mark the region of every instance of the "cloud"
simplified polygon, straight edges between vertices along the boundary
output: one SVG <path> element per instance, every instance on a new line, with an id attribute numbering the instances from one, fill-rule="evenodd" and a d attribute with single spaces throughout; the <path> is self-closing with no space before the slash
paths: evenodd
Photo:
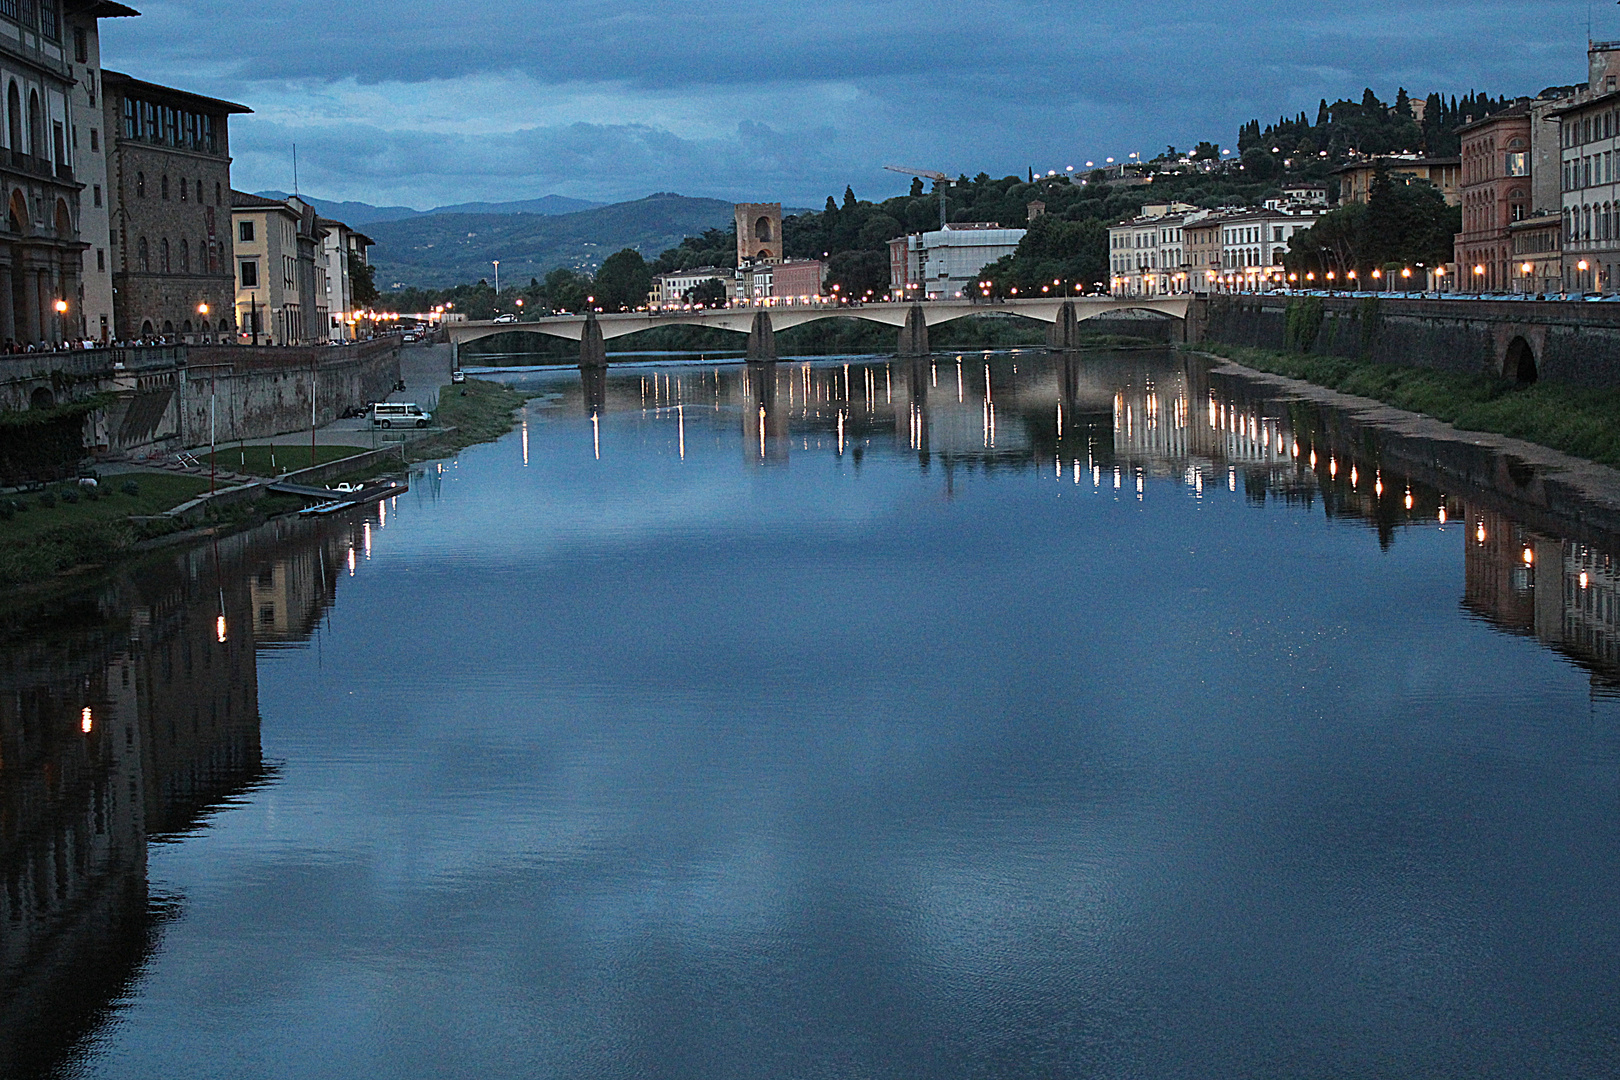
<path id="1" fill-rule="evenodd" d="M 1084 6 L 1029 0 L 830 2 L 803 6 L 695 7 L 654 0 L 630 7 L 596 0 L 563 0 L 540 7 L 499 0 L 480 5 L 350 3 L 340 13 L 309 0 L 227 5 L 165 0 L 147 6 L 142 18 L 104 22 L 104 61 L 142 77 L 243 101 L 258 111 L 233 123 L 242 187 L 286 186 L 292 140 L 314 155 L 306 189 L 332 196 L 415 204 L 561 193 L 611 199 L 663 189 L 726 197 L 736 193 L 812 204 L 849 183 L 876 196 L 904 186 L 880 167 L 893 160 L 951 171 L 1004 173 L 1207 138 L 1230 143 L 1239 123 L 1313 108 L 1317 100 L 1375 91 L 1527 93 L 1583 75 L 1584 7 L 1573 0 L 1442 0 L 1326 8 L 1272 0 L 1213 0 L 1201 5 L 1097 0 Z M 1506 25 L 1516 27 L 1511 49 L 1500 38 Z"/>

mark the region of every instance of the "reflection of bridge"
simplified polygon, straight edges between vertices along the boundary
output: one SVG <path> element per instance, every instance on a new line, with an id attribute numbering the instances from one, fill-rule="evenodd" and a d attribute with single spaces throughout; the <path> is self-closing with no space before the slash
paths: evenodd
<path id="1" fill-rule="evenodd" d="M 1179 319 L 1186 318 L 1188 297 L 1134 298 L 1084 297 L 976 302 L 956 301 L 902 304 L 754 307 L 555 316 L 522 323 L 468 322 L 449 324 L 448 335 L 457 352 L 464 343 L 506 333 L 528 333 L 581 341 L 581 366 L 606 365 L 605 341 L 654 328 L 679 325 L 711 327 L 748 334 L 747 356 L 751 361 L 776 359 L 774 332 L 813 322 L 833 318 L 853 318 L 899 328 L 899 355 L 918 356 L 929 353 L 927 327 L 975 315 L 1016 315 L 1051 324 L 1047 343 L 1058 349 L 1076 345 L 1079 323 L 1102 315 L 1125 311 L 1145 311 Z"/>

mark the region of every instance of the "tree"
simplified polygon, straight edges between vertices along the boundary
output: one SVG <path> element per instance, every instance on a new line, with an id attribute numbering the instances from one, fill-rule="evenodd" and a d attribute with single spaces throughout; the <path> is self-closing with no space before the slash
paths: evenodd
<path id="1" fill-rule="evenodd" d="M 921 177 L 913 177 L 910 187 L 909 196 L 915 198 L 924 194 L 924 186 Z"/>
<path id="2" fill-rule="evenodd" d="M 651 288 L 651 271 L 641 254 L 633 248 L 626 248 L 606 258 L 595 276 L 596 305 L 607 311 L 631 310 L 645 305 Z"/>
<path id="3" fill-rule="evenodd" d="M 836 294 L 851 300 L 862 300 L 869 292 L 874 298 L 886 295 L 889 287 L 889 260 L 886 252 L 855 250 L 834 253 L 829 260 L 828 273 L 828 289 L 837 284 Z"/>
<path id="4" fill-rule="evenodd" d="M 1245 171 L 1257 180 L 1271 180 L 1280 174 L 1282 168 L 1269 149 L 1256 146 L 1245 151 L 1242 156 L 1242 165 Z"/>
<path id="5" fill-rule="evenodd" d="M 723 307 L 727 299 L 727 290 L 724 282 L 717 278 L 708 278 L 687 289 L 683 295 L 684 302 L 697 306 L 710 308 Z"/>
<path id="6" fill-rule="evenodd" d="M 346 260 L 351 283 L 351 300 L 355 309 L 372 308 L 381 296 L 375 285 L 374 268 L 355 252 L 351 250 L 347 253 Z"/>
<path id="7" fill-rule="evenodd" d="M 1218 160 L 1220 156 L 1219 147 L 1212 142 L 1206 140 L 1198 142 L 1191 155 L 1192 160 Z"/>

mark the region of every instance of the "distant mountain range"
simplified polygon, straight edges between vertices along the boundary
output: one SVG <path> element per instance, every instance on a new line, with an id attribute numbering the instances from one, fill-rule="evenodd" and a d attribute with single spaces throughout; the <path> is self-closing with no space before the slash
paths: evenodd
<path id="1" fill-rule="evenodd" d="M 493 260 L 499 260 L 502 283 L 525 283 L 561 266 L 593 272 L 607 256 L 629 246 L 651 259 L 688 237 L 712 228 L 728 228 L 733 220 L 733 203 L 714 199 L 690 198 L 671 193 L 658 193 L 639 200 L 591 207 L 573 212 L 501 211 L 468 212 L 447 208 L 392 220 L 374 219 L 365 223 L 365 232 L 377 242 L 370 253 L 378 287 L 384 290 L 406 287 L 441 287 L 494 277 Z M 359 220 L 343 218 L 341 207 L 352 204 L 310 202 L 323 214 L 359 226 Z"/>
<path id="2" fill-rule="evenodd" d="M 562 215 L 599 207 L 605 204 L 548 194 L 542 198 L 504 202 L 475 202 L 442 206 L 423 211 L 403 206 L 376 206 L 362 202 L 325 200 L 309 196 L 300 196 L 322 215 L 358 228 L 378 222 L 391 221 L 441 214 L 515 214 Z M 289 196 L 286 192 L 270 190 L 255 193 L 262 197 L 284 200 Z"/>

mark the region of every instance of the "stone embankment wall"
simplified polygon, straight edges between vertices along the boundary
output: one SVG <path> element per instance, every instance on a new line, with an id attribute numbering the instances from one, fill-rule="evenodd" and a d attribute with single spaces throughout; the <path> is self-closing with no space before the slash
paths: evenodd
<path id="1" fill-rule="evenodd" d="M 399 340 L 393 337 L 344 347 L 190 347 L 178 390 L 178 439 L 181 445 L 203 445 L 213 437 L 220 442 L 281 434 L 330 423 L 351 407 L 385 399 L 399 379 Z"/>
<path id="2" fill-rule="evenodd" d="M 1189 342 L 1215 342 L 1518 379 L 1536 378 L 1601 388 L 1620 388 L 1620 303 L 1568 301 L 1426 300 L 1380 297 L 1213 296 L 1195 298 L 1188 311 L 1187 332 Z"/>

